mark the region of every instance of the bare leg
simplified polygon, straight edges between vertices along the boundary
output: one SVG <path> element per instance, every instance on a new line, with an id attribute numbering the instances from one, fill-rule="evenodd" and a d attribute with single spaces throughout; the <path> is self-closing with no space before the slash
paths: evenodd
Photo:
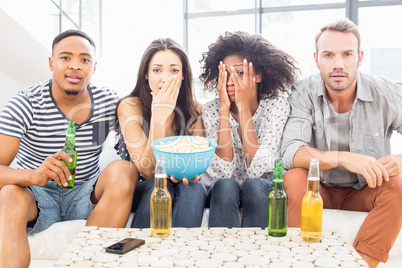
<path id="1" fill-rule="evenodd" d="M 0 268 L 17 267 L 29 267 L 30 261 L 30 252 L 26 229 L 27 223 L 37 218 L 39 212 L 36 203 L 33 193 L 27 188 L 14 185 L 5 185 L 0 191 L 0 257 Z"/>
<path id="2" fill-rule="evenodd" d="M 121 228 L 126 226 L 130 212 L 135 187 L 138 180 L 138 172 L 133 164 L 124 160 L 117 160 L 108 165 L 103 171 L 99 177 L 91 196 L 91 201 L 97 204 L 88 219 L 86 224 L 89 226 L 110 227 L 116 227 Z"/>

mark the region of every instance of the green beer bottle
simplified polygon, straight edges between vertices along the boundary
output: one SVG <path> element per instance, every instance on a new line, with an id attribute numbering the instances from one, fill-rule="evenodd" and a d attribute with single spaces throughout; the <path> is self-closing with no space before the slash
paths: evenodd
<path id="1" fill-rule="evenodd" d="M 284 187 L 282 161 L 281 159 L 276 159 L 274 164 L 273 181 L 272 190 L 268 197 L 268 234 L 272 236 L 278 237 L 285 236 L 287 233 L 287 196 L 284 189 Z"/>
<path id="2" fill-rule="evenodd" d="M 75 140 L 76 128 L 76 124 L 74 121 L 70 121 L 68 125 L 68 128 L 66 136 L 65 144 L 62 150 L 64 152 L 70 156 L 72 160 L 72 162 L 71 163 L 67 162 L 64 160 L 62 160 L 67 166 L 69 170 L 72 177 L 72 178 L 69 182 L 67 179 L 68 186 L 66 187 L 62 185 L 58 185 L 58 187 L 63 188 L 73 188 L 74 186 L 75 175 L 76 167 L 77 156 L 77 152 L 75 148 Z"/>

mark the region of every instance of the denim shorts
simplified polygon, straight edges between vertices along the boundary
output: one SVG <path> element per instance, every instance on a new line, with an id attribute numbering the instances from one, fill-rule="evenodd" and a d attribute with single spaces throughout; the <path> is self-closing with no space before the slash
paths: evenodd
<path id="1" fill-rule="evenodd" d="M 46 229 L 56 222 L 80 219 L 87 219 L 95 206 L 90 200 L 91 193 L 93 192 L 93 187 L 97 180 L 96 178 L 84 182 L 80 181 L 75 183 L 74 187 L 71 189 L 64 189 L 57 187 L 57 184 L 53 181 L 49 181 L 45 186 L 31 186 L 29 187 L 32 191 L 35 197 L 39 211 L 39 215 L 34 226 L 27 228 L 27 232 L 31 234 L 40 232 Z"/>

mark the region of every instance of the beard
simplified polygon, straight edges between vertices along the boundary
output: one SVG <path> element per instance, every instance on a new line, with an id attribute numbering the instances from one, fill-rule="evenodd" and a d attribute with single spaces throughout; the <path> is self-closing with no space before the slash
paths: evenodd
<path id="1" fill-rule="evenodd" d="M 76 96 L 80 93 L 79 92 L 71 90 L 64 90 L 64 91 L 67 96 L 74 95 L 72 96 Z"/>
<path id="2" fill-rule="evenodd" d="M 359 62 L 357 62 L 356 67 L 356 69 L 353 69 L 349 72 L 346 71 L 342 69 L 339 69 L 333 70 L 328 73 L 324 73 L 321 69 L 320 63 L 318 62 L 317 62 L 319 70 L 320 70 L 320 75 L 325 85 L 327 85 L 331 90 L 340 92 L 345 90 L 349 88 L 350 85 L 354 83 L 354 82 L 357 78 L 357 70 L 359 67 Z M 343 82 L 336 82 L 331 79 L 331 76 L 335 74 L 341 74 L 345 76 L 346 80 Z"/>
<path id="3" fill-rule="evenodd" d="M 334 71 L 327 74 L 321 72 L 321 76 L 324 82 L 331 90 L 341 92 L 339 91 L 343 91 L 349 88 L 349 87 L 353 82 L 356 77 L 357 76 L 351 77 L 350 77 L 349 73 L 342 71 Z M 330 77 L 335 73 L 337 74 L 341 74 L 345 75 L 346 79 L 346 81 L 342 82 L 336 82 L 332 81 Z"/>

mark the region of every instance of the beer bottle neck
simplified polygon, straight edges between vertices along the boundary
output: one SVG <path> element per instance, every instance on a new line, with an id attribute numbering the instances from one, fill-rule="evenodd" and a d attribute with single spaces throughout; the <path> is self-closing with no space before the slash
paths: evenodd
<path id="1" fill-rule="evenodd" d="M 310 159 L 310 165 L 308 175 L 308 191 L 311 191 L 318 194 L 319 192 L 320 177 L 319 172 L 319 160 L 315 158 L 311 158 L 313 159 Z"/>
<path id="2" fill-rule="evenodd" d="M 67 134 L 65 142 L 65 147 L 68 148 L 74 148 L 75 146 L 75 135 L 71 135 Z"/>
<path id="3" fill-rule="evenodd" d="M 157 190 L 162 190 L 166 188 L 167 186 L 167 176 L 165 175 L 163 176 L 155 176 L 155 188 L 159 189 Z"/>
<path id="4" fill-rule="evenodd" d="M 274 168 L 272 185 L 273 190 L 283 190 L 284 188 L 283 179 L 283 175 L 282 160 L 280 159 L 276 159 L 274 163 Z"/>
<path id="5" fill-rule="evenodd" d="M 277 179 L 274 178 L 272 182 L 272 190 L 275 191 L 283 191 L 284 189 L 284 184 L 283 180 Z"/>
<path id="6" fill-rule="evenodd" d="M 70 121 L 68 125 L 66 137 L 65 143 L 65 147 L 68 148 L 74 148 L 75 146 L 75 140 L 76 128 L 76 124 L 74 121 Z"/>
<path id="7" fill-rule="evenodd" d="M 306 190 L 313 192 L 317 194 L 319 193 L 319 188 L 320 182 L 319 178 L 313 177 L 309 177 L 308 180 L 308 189 Z"/>

